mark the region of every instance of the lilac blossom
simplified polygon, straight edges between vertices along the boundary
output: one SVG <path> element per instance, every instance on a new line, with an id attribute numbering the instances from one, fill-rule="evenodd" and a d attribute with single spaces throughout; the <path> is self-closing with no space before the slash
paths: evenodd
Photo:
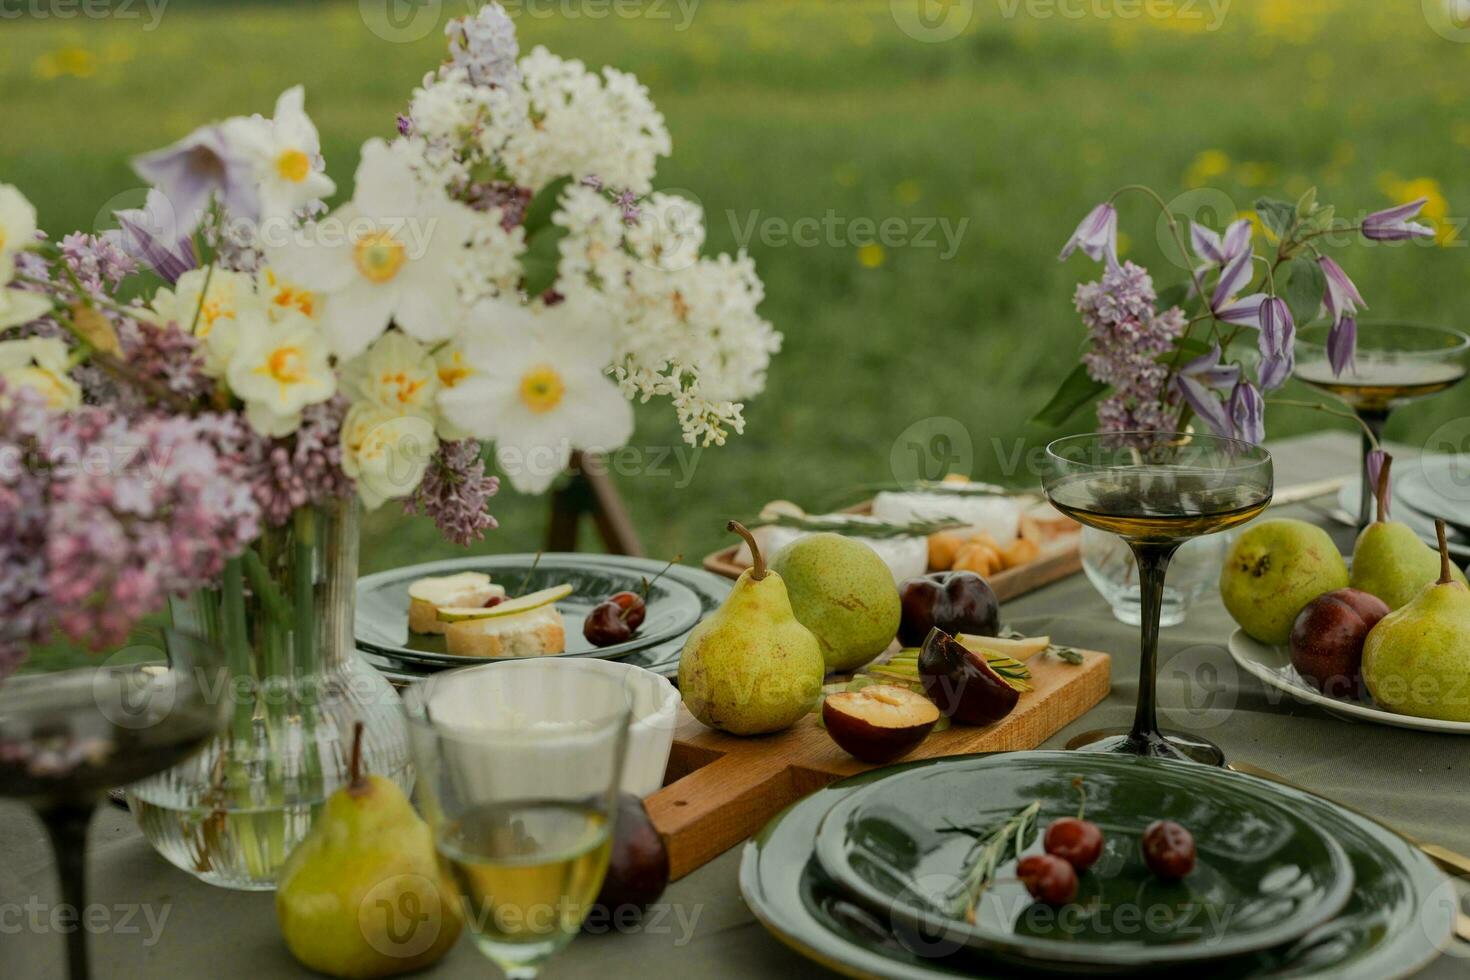
<path id="1" fill-rule="evenodd" d="M 1432 238 L 1436 235 L 1433 228 L 1409 220 L 1416 216 L 1427 202 L 1427 198 L 1420 198 L 1412 202 L 1370 214 L 1363 221 L 1361 231 L 1366 239 L 1378 241 L 1393 241 L 1424 237 Z"/>
<path id="2" fill-rule="evenodd" d="M 340 428 L 348 406 L 346 399 L 339 395 L 325 402 L 309 406 L 303 410 L 301 424 L 291 438 L 279 439 L 260 435 L 236 415 L 229 416 L 230 424 L 221 427 L 218 440 L 224 451 L 239 459 L 239 471 L 261 513 L 262 522 L 269 527 L 279 527 L 289 522 L 295 509 L 305 506 L 327 506 L 353 493 L 353 484 L 341 468 Z"/>
<path id="3" fill-rule="evenodd" d="M 1097 206 L 1082 220 L 1060 253 L 1059 260 L 1065 260 L 1079 248 L 1095 261 L 1105 261 L 1110 271 L 1118 266 L 1117 247 L 1117 211 L 1113 205 L 1105 203 Z"/>
<path id="4" fill-rule="evenodd" d="M 1295 326 L 1289 310 L 1284 300 L 1270 296 L 1261 303 L 1259 345 L 1261 356 L 1258 377 L 1263 390 L 1272 391 L 1284 384 L 1294 367 Z"/>
<path id="5" fill-rule="evenodd" d="M 499 490 L 498 477 L 486 476 L 481 445 L 472 439 L 441 444 L 417 490 L 404 504 L 405 514 L 422 514 L 431 518 L 447 539 L 465 547 L 483 538 L 485 532 L 499 525 L 486 510 L 488 499 Z"/>
<path id="6" fill-rule="evenodd" d="M 441 71 L 464 69 L 470 82 L 476 85 L 507 87 L 519 83 L 521 76 L 517 63 L 519 50 L 514 24 L 499 3 L 488 3 L 474 15 L 451 20 L 444 31 L 449 39 L 450 59 Z"/>
<path id="7" fill-rule="evenodd" d="M 1331 257 L 1321 256 L 1318 261 L 1326 280 L 1326 289 L 1324 300 L 1328 312 L 1335 325 L 1345 317 L 1355 317 L 1360 308 L 1366 308 L 1366 304 L 1355 285 L 1340 266 Z"/>
<path id="8" fill-rule="evenodd" d="M 253 163 L 231 137 L 232 126 L 250 121 L 232 120 L 202 127 L 172 145 L 134 159 L 134 172 L 159 190 L 172 206 L 176 221 L 173 228 L 182 235 L 188 235 L 197 227 L 212 199 L 216 198 L 232 215 L 254 221 L 259 215 L 259 199 Z"/>
<path id="9" fill-rule="evenodd" d="M 94 296 L 103 296 L 116 289 L 123 279 L 137 271 L 138 264 L 121 246 L 121 236 L 115 231 L 98 236 L 75 232 L 63 237 L 59 246 L 63 258 L 85 291 Z"/>
<path id="10" fill-rule="evenodd" d="M 1341 376 L 1349 367 L 1354 366 L 1357 340 L 1357 320 L 1351 316 L 1344 316 L 1330 328 L 1327 340 L 1328 357 L 1335 376 Z"/>
<path id="11" fill-rule="evenodd" d="M 1156 295 L 1148 272 L 1130 261 L 1106 271 L 1101 281 L 1077 286 L 1075 305 L 1090 333 L 1091 349 L 1083 358 L 1090 378 L 1113 387 L 1113 393 L 1098 405 L 1099 426 L 1105 431 L 1170 429 L 1175 425 L 1177 413 L 1174 393 L 1166 387 L 1169 369 L 1157 360 L 1183 334 L 1186 320 L 1182 311 L 1175 307 L 1160 314 L 1154 306 Z"/>
<path id="12" fill-rule="evenodd" d="M 1232 390 L 1229 401 L 1229 409 L 1232 437 L 1258 445 L 1265 440 L 1265 404 L 1261 393 L 1248 381 L 1241 379 Z"/>

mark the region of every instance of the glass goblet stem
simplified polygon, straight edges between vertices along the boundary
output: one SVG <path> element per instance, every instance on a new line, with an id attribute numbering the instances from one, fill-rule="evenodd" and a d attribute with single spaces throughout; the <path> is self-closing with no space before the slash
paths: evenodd
<path id="1" fill-rule="evenodd" d="M 1146 755 L 1148 747 L 1162 743 L 1164 738 L 1158 729 L 1156 707 L 1156 684 L 1159 632 L 1166 574 L 1169 563 L 1182 542 L 1156 542 L 1130 541 L 1139 573 L 1141 628 L 1141 659 L 1139 689 L 1133 726 L 1129 738 Z"/>
<path id="2" fill-rule="evenodd" d="M 1374 521 L 1376 494 L 1377 487 L 1371 485 L 1366 464 L 1368 455 L 1377 445 L 1381 445 L 1383 433 L 1389 414 L 1388 410 L 1372 409 L 1360 409 L 1357 413 L 1365 428 L 1362 434 L 1362 459 L 1360 465 L 1360 504 L 1356 528 L 1360 532 Z"/>
<path id="3" fill-rule="evenodd" d="M 72 909 L 73 927 L 67 934 L 68 980 L 89 980 L 87 933 L 84 924 L 86 905 L 86 868 L 85 859 L 88 829 L 96 808 L 92 803 L 64 802 L 40 808 L 40 815 L 48 832 L 57 863 L 61 904 Z"/>

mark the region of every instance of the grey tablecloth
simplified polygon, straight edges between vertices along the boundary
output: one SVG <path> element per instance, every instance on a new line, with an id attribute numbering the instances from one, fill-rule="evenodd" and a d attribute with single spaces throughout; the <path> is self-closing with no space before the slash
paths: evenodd
<path id="1" fill-rule="evenodd" d="M 1217 600 L 1207 599 L 1191 611 L 1185 624 L 1164 631 L 1160 694 L 1166 724 L 1200 732 L 1221 745 L 1230 757 L 1267 767 L 1313 790 L 1347 803 L 1411 834 L 1470 854 L 1469 738 L 1350 723 L 1283 698 L 1236 670 L 1223 644 L 1232 626 Z M 230 892 L 207 887 L 154 855 L 123 811 L 107 806 L 92 827 L 91 901 L 108 907 L 111 927 L 94 935 L 92 961 L 98 978 L 252 978 L 308 975 L 291 960 L 277 933 L 271 895 Z M 744 907 L 736 883 L 738 848 L 670 887 L 664 898 L 672 911 L 648 928 L 628 933 L 580 937 L 550 965 L 548 975 L 561 978 L 760 976 L 816 970 L 763 931 Z M 62 937 L 45 924 L 46 910 L 56 900 L 52 861 L 40 825 L 21 807 L 0 804 L 0 978 L 61 977 Z M 1007 604 L 1006 620 L 1029 633 L 1049 633 L 1060 641 L 1107 650 L 1115 656 L 1112 695 L 1046 744 L 1058 748 L 1070 735 L 1104 725 L 1127 724 L 1136 693 L 1137 630 L 1117 623 L 1083 576 L 1079 575 Z M 1356 441 L 1341 435 L 1321 435 L 1276 446 L 1278 488 L 1349 471 L 1356 460 Z M 465 938 L 427 977 L 475 977 L 495 975 Z M 1439 980 L 1470 975 L 1470 960 L 1443 957 L 1420 976 Z M 1339 545 L 1350 549 L 1351 534 L 1334 527 Z M 1315 511 L 1299 505 L 1285 512 L 1310 518 Z"/>

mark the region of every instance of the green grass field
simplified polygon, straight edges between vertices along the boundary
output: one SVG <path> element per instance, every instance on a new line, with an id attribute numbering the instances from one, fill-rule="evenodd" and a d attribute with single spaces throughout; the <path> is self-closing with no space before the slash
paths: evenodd
<path id="1" fill-rule="evenodd" d="M 651 553 L 695 557 L 723 542 L 722 522 L 782 496 L 813 507 L 854 486 L 893 479 L 889 452 L 909 425 L 935 416 L 956 418 L 972 439 L 976 475 L 1006 477 L 1002 457 L 1052 435 L 1026 423 L 1073 364 L 1082 330 L 1069 301 L 1076 281 L 1096 271 L 1081 257 L 1059 265 L 1054 256 L 1077 220 L 1118 185 L 1142 181 L 1192 204 L 1243 210 L 1261 193 L 1293 197 L 1312 184 L 1346 216 L 1381 207 L 1425 187 L 1445 224 L 1443 247 L 1351 248 L 1338 254 L 1377 315 L 1464 325 L 1467 236 L 1455 220 L 1470 199 L 1470 46 L 1440 37 L 1410 0 L 1235 0 L 1214 32 L 1206 2 L 975 0 L 963 34 L 925 44 L 901 30 L 889 0 L 703 0 L 691 8 L 659 0 L 637 17 L 605 16 L 610 4 L 538 3 L 518 16 L 523 50 L 535 45 L 637 73 L 669 120 L 676 153 L 660 167 L 660 186 L 694 190 L 707 210 L 710 249 L 736 249 L 748 228 L 809 218 L 847 229 L 808 247 L 758 233 L 747 242 L 768 287 L 764 311 L 787 337 L 764 395 L 749 406 L 747 433 L 699 456 L 691 481 L 651 474 L 618 477 Z M 388 43 L 366 27 L 356 3 L 188 7 L 176 0 L 152 30 L 142 4 L 137 19 L 9 19 L 0 26 L 0 179 L 22 187 L 53 231 L 95 227 L 106 202 L 139 198 L 127 158 L 171 141 L 208 118 L 270 109 L 279 90 L 304 82 L 333 176 L 347 186 L 363 139 L 388 133 L 410 89 L 440 58 L 442 24 L 414 43 Z M 401 518 L 392 506 L 371 516 L 363 570 L 454 554 L 426 522 Z M 544 504 L 504 492 L 494 507 L 503 527 L 479 546 L 484 552 L 534 549 L 544 530 Z M 1184 275 L 1160 256 L 1153 213 L 1132 197 L 1123 211 L 1126 250 L 1166 284 Z M 1401 412 L 1390 436 L 1421 440 L 1446 420 L 1466 414 L 1466 390 Z M 850 222 L 889 218 L 906 240 L 933 226 L 929 242 L 861 248 Z M 671 409 L 644 407 L 636 443 L 650 447 L 678 445 Z M 1273 409 L 1269 426 L 1277 435 L 1323 425 L 1323 417 Z M 965 229 L 951 255 L 937 228 Z M 1140 9 L 1176 12 L 1173 18 L 1139 16 Z"/>

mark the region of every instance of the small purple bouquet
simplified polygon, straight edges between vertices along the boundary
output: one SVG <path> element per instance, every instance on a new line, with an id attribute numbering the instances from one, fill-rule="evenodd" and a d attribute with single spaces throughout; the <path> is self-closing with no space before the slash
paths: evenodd
<path id="1" fill-rule="evenodd" d="M 1426 202 L 1421 200 L 1368 215 L 1357 225 L 1338 222 L 1333 206 L 1320 204 L 1313 187 L 1295 203 L 1261 198 L 1254 213 L 1275 243 L 1274 254 L 1255 251 L 1252 219 L 1240 218 L 1221 231 L 1191 221 L 1186 245 L 1184 230 L 1161 197 L 1149 188 L 1131 184 L 1094 209 L 1081 221 L 1059 256 L 1063 261 L 1078 250 L 1105 266 L 1101 280 L 1078 285 L 1073 301 L 1088 331 L 1088 346 L 1079 363 L 1035 420 L 1056 427 L 1096 398 L 1100 431 L 1181 430 L 1197 417 L 1213 434 L 1259 443 L 1265 436 L 1265 395 L 1281 387 L 1293 372 L 1296 325 L 1324 315 L 1331 320 L 1328 347 L 1332 368 L 1339 376 L 1354 362 L 1358 310 L 1367 307 L 1358 289 L 1326 249 L 1349 235 L 1376 242 L 1434 236 L 1434 230 L 1412 220 Z M 1147 269 L 1117 256 L 1117 198 L 1130 191 L 1146 195 L 1158 205 L 1180 255 L 1192 264 L 1187 280 L 1158 292 Z M 1254 342 L 1244 351 L 1236 342 L 1253 336 Z"/>

